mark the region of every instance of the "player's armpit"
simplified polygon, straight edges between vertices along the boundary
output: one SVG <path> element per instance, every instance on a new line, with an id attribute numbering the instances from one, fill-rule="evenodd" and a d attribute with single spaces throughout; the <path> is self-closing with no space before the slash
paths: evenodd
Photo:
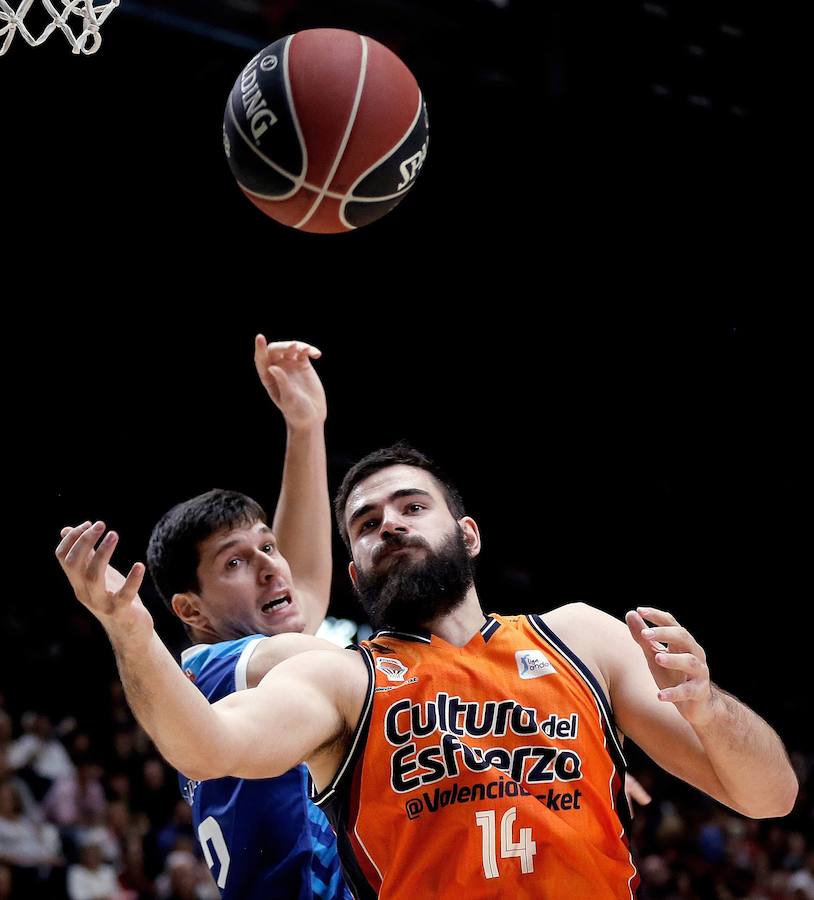
<path id="1" fill-rule="evenodd" d="M 357 723 L 367 688 L 367 672 L 357 653 L 336 650 L 308 651 L 281 662 L 266 675 L 257 687 L 233 694 L 214 704 L 221 728 L 229 734 L 229 741 L 219 741 L 224 755 L 212 764 L 218 771 L 205 777 L 263 778 L 279 776 L 301 762 L 310 760 L 319 753 L 323 767 L 326 763 L 325 747 L 331 747 L 337 763 L 344 752 L 343 736 L 352 733 Z"/>

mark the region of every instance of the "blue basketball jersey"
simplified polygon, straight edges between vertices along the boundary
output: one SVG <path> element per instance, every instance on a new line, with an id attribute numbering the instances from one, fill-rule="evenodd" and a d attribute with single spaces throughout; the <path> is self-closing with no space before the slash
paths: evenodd
<path id="1" fill-rule="evenodd" d="M 300 765 L 280 777 L 261 780 L 226 778 L 197 782 L 178 773 L 182 793 L 193 809 L 193 823 L 207 862 L 224 900 L 349 900 L 350 896 L 342 880 L 334 833 L 325 816 L 309 799 L 309 776 L 305 766 Z M 253 636 L 211 645 L 197 645 L 183 652 L 181 662 L 183 670 L 211 703 L 247 686 L 247 670 L 250 657 L 263 635 Z"/>

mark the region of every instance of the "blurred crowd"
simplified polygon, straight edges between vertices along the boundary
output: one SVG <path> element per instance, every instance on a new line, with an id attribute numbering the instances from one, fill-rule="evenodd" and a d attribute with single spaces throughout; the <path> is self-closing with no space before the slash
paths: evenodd
<path id="1" fill-rule="evenodd" d="M 110 685 L 108 706 L 92 722 L 56 721 L 39 712 L 24 713 L 17 722 L 0 704 L 0 900 L 62 900 L 215 900 L 219 896 L 194 835 L 190 808 L 181 797 L 175 773 L 163 762 L 131 716 L 118 681 Z M 651 766 L 637 753 L 631 769 L 653 798 L 650 805 L 635 808 L 633 844 L 641 875 L 640 900 L 735 900 L 814 900 L 814 812 L 809 791 L 814 756 L 794 752 L 792 759 L 802 787 L 794 812 L 783 820 L 750 820 L 737 815 Z"/>
<path id="2" fill-rule="evenodd" d="M 0 900 L 53 900 L 65 898 L 72 900 L 219 900 L 219 893 L 203 860 L 192 826 L 191 808 L 181 797 L 176 775 L 163 761 L 131 717 L 120 684 L 113 683 L 110 690 L 110 707 L 87 727 L 69 718 L 57 723 L 39 712 L 26 712 L 17 723 L 0 707 Z"/>
<path id="3" fill-rule="evenodd" d="M 754 820 L 738 815 L 700 792 L 673 778 L 654 766 L 638 751 L 634 751 L 631 769 L 653 799 L 649 805 L 635 808 L 633 822 L 633 846 L 641 877 L 640 900 L 810 900 L 814 900 L 814 812 L 810 792 L 814 755 L 793 752 L 791 759 L 800 783 L 798 799 L 792 814 L 781 819 Z"/>

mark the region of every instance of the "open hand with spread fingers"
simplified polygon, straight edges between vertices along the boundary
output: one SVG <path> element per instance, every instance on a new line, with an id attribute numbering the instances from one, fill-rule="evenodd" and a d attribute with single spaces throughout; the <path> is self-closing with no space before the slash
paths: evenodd
<path id="1" fill-rule="evenodd" d="M 137 594 L 143 580 L 145 568 L 142 563 L 134 563 L 126 578 L 109 564 L 119 536 L 111 530 L 102 538 L 105 528 L 104 522 L 86 522 L 78 526 L 67 526 L 61 530 L 61 541 L 56 549 L 56 556 L 72 587 L 78 600 L 91 611 L 103 625 L 110 636 L 126 635 L 129 642 L 149 639 L 153 630 L 153 619 Z"/>
<path id="2" fill-rule="evenodd" d="M 320 425 L 325 421 L 327 410 L 324 388 L 310 361 L 321 357 L 321 350 L 301 341 L 284 341 L 268 343 L 262 333 L 255 337 L 255 365 L 260 379 L 274 403 L 279 407 L 289 428 L 302 429 Z"/>
<path id="3" fill-rule="evenodd" d="M 636 611 L 629 611 L 625 618 L 631 634 L 642 650 L 654 680 L 659 689 L 657 698 L 661 701 L 674 703 L 680 714 L 691 724 L 703 726 L 711 720 L 715 711 L 715 697 L 710 679 L 704 650 L 687 630 L 681 626 L 670 613 L 647 607 L 638 607 Z"/>

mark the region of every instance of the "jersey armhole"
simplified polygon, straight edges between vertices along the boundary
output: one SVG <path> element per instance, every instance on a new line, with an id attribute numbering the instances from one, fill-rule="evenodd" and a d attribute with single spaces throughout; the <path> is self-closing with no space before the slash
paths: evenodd
<path id="1" fill-rule="evenodd" d="M 318 807 L 326 804 L 341 788 L 346 777 L 352 777 L 356 761 L 364 749 L 372 709 L 375 684 L 375 674 L 372 658 L 368 649 L 360 644 L 352 647 L 359 652 L 366 666 L 368 677 L 368 689 L 363 709 L 346 752 L 333 778 L 323 790 L 313 794 L 312 800 Z"/>
<path id="2" fill-rule="evenodd" d="M 589 668 L 552 630 L 544 621 L 540 615 L 527 615 L 526 619 L 539 636 L 552 645 L 565 658 L 572 668 L 582 679 L 593 696 L 604 722 L 606 734 L 610 740 L 609 750 L 617 767 L 626 770 L 627 764 L 621 744 L 618 737 L 615 719 L 609 699 Z"/>
<path id="3" fill-rule="evenodd" d="M 625 792 L 625 779 L 628 767 L 621 743 L 618 737 L 615 719 L 609 699 L 589 668 L 553 631 L 543 620 L 540 615 L 526 615 L 527 620 L 540 637 L 554 647 L 582 679 L 593 696 L 603 722 L 603 730 L 605 737 L 605 748 L 620 779 L 616 794 L 611 790 L 612 803 L 628 841 L 632 832 L 632 820 Z"/>

